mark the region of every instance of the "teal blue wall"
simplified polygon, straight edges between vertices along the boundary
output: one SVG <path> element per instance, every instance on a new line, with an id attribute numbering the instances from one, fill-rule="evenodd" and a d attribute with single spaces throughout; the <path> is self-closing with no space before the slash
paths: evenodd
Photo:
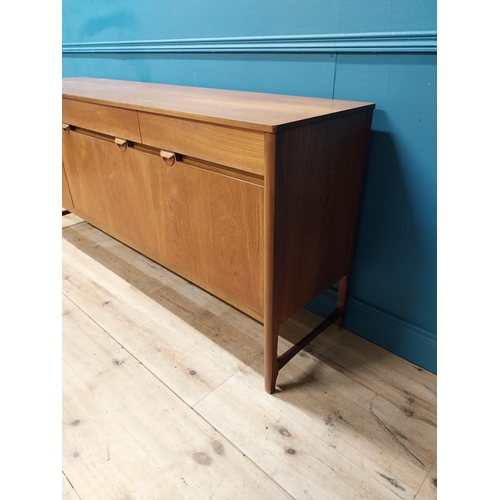
<path id="1" fill-rule="evenodd" d="M 128 0 L 94 0 L 86 2 L 63 0 L 63 77 L 86 76 L 267 92 L 376 102 L 371 144 L 355 254 L 345 328 L 431 371 L 436 370 L 436 0 L 220 0 L 146 0 L 139 2 Z M 333 308 L 336 294 L 334 286 L 307 307 L 325 317 Z"/>

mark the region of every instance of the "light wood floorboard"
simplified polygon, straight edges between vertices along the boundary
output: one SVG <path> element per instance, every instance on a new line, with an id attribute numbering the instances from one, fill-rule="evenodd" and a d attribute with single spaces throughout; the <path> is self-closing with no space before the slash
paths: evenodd
<path id="1" fill-rule="evenodd" d="M 344 330 L 328 329 L 279 372 L 277 394 L 264 393 L 262 371 L 262 325 L 70 214 L 63 217 L 63 498 L 72 499 L 281 499 L 436 499 L 436 410 L 436 376 Z M 279 351 L 283 351 L 322 320 L 303 309 L 281 327 Z"/>

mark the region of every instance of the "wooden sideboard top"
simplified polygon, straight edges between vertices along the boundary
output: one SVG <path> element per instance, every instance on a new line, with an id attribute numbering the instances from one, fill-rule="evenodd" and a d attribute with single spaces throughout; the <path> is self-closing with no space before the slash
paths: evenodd
<path id="1" fill-rule="evenodd" d="M 365 108 L 375 108 L 373 103 L 260 93 L 138 82 L 116 80 L 79 77 L 62 79 L 62 98 L 67 98 L 166 115 L 260 131 L 275 132 L 283 128 L 313 121 L 337 114 L 344 114 Z"/>

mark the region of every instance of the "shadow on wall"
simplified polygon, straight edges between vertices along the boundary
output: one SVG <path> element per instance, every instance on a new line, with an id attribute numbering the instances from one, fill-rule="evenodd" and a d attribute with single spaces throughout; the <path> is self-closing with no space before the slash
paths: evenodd
<path id="1" fill-rule="evenodd" d="M 435 329 L 430 330 L 427 324 L 435 325 L 436 309 L 429 310 L 430 298 L 436 293 L 434 285 L 436 265 L 434 256 L 427 251 L 428 243 L 424 241 L 419 226 L 411 193 L 411 186 L 406 178 L 391 133 L 374 131 L 372 135 L 359 223 L 355 254 L 352 268 L 350 293 L 345 316 L 345 328 L 431 371 L 436 372 L 436 346 Z M 326 297 L 320 297 L 308 305 L 308 309 L 325 317 L 334 308 L 335 294 L 327 292 Z"/>
<path id="2" fill-rule="evenodd" d="M 111 36 L 114 34 L 123 33 L 123 31 L 132 31 L 136 26 L 137 21 L 132 11 L 130 10 L 120 10 L 104 16 L 102 13 L 91 18 L 83 25 L 77 39 L 84 40 L 92 39 L 99 35 L 105 39 L 109 37 L 109 39 L 116 39 L 118 36 Z"/>
<path id="3" fill-rule="evenodd" d="M 431 289 L 435 282 L 435 259 L 426 250 L 428 246 L 420 230 L 409 184 L 404 174 L 404 168 L 391 133 L 374 131 L 372 135 L 351 277 L 351 281 L 345 317 L 344 328 L 435 373 L 435 330 L 430 330 L 426 325 L 435 323 L 435 309 L 429 310 L 430 297 L 436 291 Z M 307 309 L 325 317 L 335 308 L 336 290 L 335 285 L 332 291 L 327 292 L 308 304 Z"/>
<path id="4" fill-rule="evenodd" d="M 426 291 L 428 284 L 424 280 L 429 265 L 416 217 L 409 186 L 400 162 L 390 133 L 373 131 L 372 136 L 359 221 L 356 248 L 352 273 L 351 293 L 358 298 L 369 297 L 371 305 L 390 311 L 397 316 L 406 318 L 415 316 L 418 312 L 414 299 Z"/>

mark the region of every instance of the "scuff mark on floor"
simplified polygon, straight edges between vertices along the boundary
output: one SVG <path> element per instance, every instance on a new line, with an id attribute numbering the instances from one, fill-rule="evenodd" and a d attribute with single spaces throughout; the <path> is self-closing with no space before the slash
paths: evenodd
<path id="1" fill-rule="evenodd" d="M 373 402 L 377 396 L 375 396 L 370 403 L 370 410 L 372 414 L 377 422 L 391 437 L 399 446 L 405 450 L 405 451 L 411 458 L 414 462 L 424 469 L 426 468 L 423 462 L 414 455 L 396 436 L 382 421 L 375 413 L 373 409 Z"/>
<path id="2" fill-rule="evenodd" d="M 397 481 L 396 479 L 390 477 L 385 475 L 385 474 L 378 472 L 379 476 L 380 476 L 385 479 L 393 486 L 403 491 L 406 491 Z"/>

